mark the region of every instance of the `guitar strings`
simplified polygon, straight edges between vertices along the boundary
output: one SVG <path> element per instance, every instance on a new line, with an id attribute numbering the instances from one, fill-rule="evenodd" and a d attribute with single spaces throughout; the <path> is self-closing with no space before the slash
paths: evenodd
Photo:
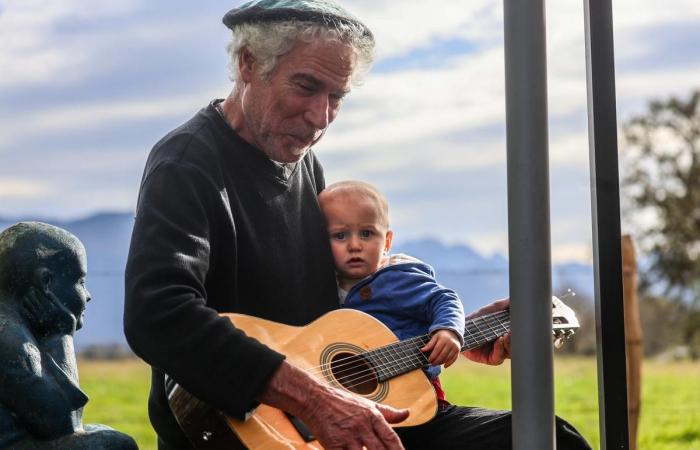
<path id="1" fill-rule="evenodd" d="M 507 311 L 501 311 L 489 314 L 473 319 L 466 319 L 471 323 L 472 332 L 468 331 L 469 325 L 465 326 L 465 333 L 470 335 L 465 337 L 465 344 L 460 350 L 460 352 L 482 345 L 504 334 L 499 332 L 497 333 L 492 325 L 497 324 L 496 328 L 503 328 L 507 333 L 510 329 L 504 326 L 501 318 L 508 317 Z M 424 335 L 397 342 L 396 342 L 362 353 L 339 359 L 331 363 L 327 363 L 307 369 L 308 372 L 322 373 L 324 369 L 327 369 L 331 364 L 335 364 L 337 368 L 342 368 L 349 364 L 353 364 L 357 357 L 371 353 L 389 352 L 403 343 L 420 340 L 424 340 L 431 337 L 428 335 Z M 473 337 L 474 332 L 484 335 L 486 332 L 479 328 L 477 321 L 483 323 L 494 336 L 488 337 L 484 336 L 481 340 Z M 344 361 L 349 361 L 345 364 L 337 364 Z"/>
<path id="2" fill-rule="evenodd" d="M 428 359 L 423 352 L 416 352 L 415 344 L 419 342 L 424 346 L 431 336 L 425 335 L 387 345 L 361 354 L 353 355 L 334 361 L 333 369 L 338 373 L 342 373 L 343 369 L 362 361 L 370 367 L 362 371 L 350 373 L 336 378 L 344 387 L 349 389 L 368 381 L 382 377 L 385 368 L 401 366 L 401 369 L 414 369 L 428 364 Z M 461 348 L 460 352 L 476 347 L 492 340 L 509 331 L 508 326 L 499 318 L 508 317 L 508 311 L 500 311 L 469 320 L 465 330 L 465 345 Z M 305 371 L 318 376 L 325 375 L 331 363 L 327 363 L 320 366 L 308 369 Z M 369 360 L 371 356 L 384 357 L 387 361 L 376 364 Z M 468 328 L 483 335 L 481 340 L 473 337 Z M 494 335 L 486 337 L 486 331 Z M 420 363 L 418 367 L 410 367 L 416 363 Z M 485 327 L 479 327 L 480 323 Z M 415 353 L 406 354 L 411 351 Z M 402 374 L 398 372 L 395 376 Z M 391 371 L 387 374 L 391 376 Z"/>
<path id="3" fill-rule="evenodd" d="M 376 366 L 379 370 L 375 371 L 370 364 L 369 368 L 359 372 L 354 372 L 344 376 L 335 376 L 336 380 L 346 389 L 350 390 L 364 383 L 372 381 L 379 382 L 383 374 L 381 372 L 384 367 L 395 367 L 400 364 L 404 368 L 413 370 L 428 364 L 427 358 L 423 352 L 418 353 L 390 361 L 383 365 L 381 364 Z M 410 367 L 415 363 L 419 363 L 418 367 Z M 393 378 L 391 371 L 388 378 Z M 393 376 L 399 376 L 402 373 L 398 373 Z M 430 336 L 421 336 L 425 338 Z M 425 343 L 425 339 L 421 342 Z M 488 339 L 483 342 L 488 342 Z M 407 365 L 403 364 L 410 363 Z"/>
<path id="4" fill-rule="evenodd" d="M 424 353 L 418 352 L 392 361 L 388 361 L 384 364 L 375 365 L 373 369 L 371 362 L 367 361 L 369 368 L 359 372 L 354 372 L 344 376 L 336 376 L 336 380 L 346 389 L 351 389 L 369 381 L 379 382 L 383 374 L 381 373 L 384 367 L 395 367 L 400 363 L 402 369 L 408 369 L 413 370 L 428 364 L 428 359 Z M 389 378 L 400 375 L 401 373 L 393 375 L 389 372 Z M 414 363 L 419 363 L 418 367 L 412 367 Z M 418 338 L 425 338 L 430 337 L 426 335 Z M 483 342 L 491 341 L 489 338 Z M 427 342 L 423 339 L 422 343 Z M 380 370 L 374 370 L 375 367 Z M 409 340 L 401 342 L 409 342 Z M 410 363 L 407 365 L 403 364 Z"/>
<path id="5" fill-rule="evenodd" d="M 335 371 L 335 378 L 343 388 L 350 390 L 355 387 L 370 381 L 377 383 L 384 381 L 407 372 L 427 365 L 428 361 L 424 353 L 418 353 L 406 357 L 383 364 L 373 366 L 368 364 L 368 368 L 358 372 L 352 372 L 347 374 L 343 374 L 339 371 Z M 385 374 L 381 372 L 386 366 L 394 367 L 401 366 L 398 373 L 389 372 Z M 386 374 L 387 377 L 383 378 Z"/>
<path id="6" fill-rule="evenodd" d="M 465 333 L 470 335 L 465 337 L 465 344 L 460 350 L 460 352 L 482 345 L 500 336 L 509 331 L 509 328 L 503 325 L 504 321 L 498 319 L 509 316 L 506 310 L 486 315 L 473 319 L 468 319 L 472 324 L 472 331 L 483 334 L 487 333 L 478 327 L 477 320 L 485 324 L 488 332 L 493 333 L 494 336 L 488 337 L 484 336 L 481 340 L 473 337 L 471 332 L 466 329 L 469 325 L 465 327 Z M 354 363 L 361 355 L 387 353 L 409 342 L 412 344 L 419 340 L 429 339 L 430 335 L 423 335 L 394 343 L 358 354 L 336 360 L 332 363 L 326 363 L 319 366 L 307 369 L 308 372 L 322 373 L 326 369 L 333 363 L 336 369 L 340 369 Z M 392 365 L 395 361 L 389 361 L 383 366 L 379 365 L 379 369 Z M 503 328 L 504 333 L 494 331 L 494 325 L 498 325 L 495 328 Z M 399 358 L 396 362 L 401 362 L 403 358 Z M 337 364 L 344 361 L 349 361 L 344 364 Z"/>
<path id="7" fill-rule="evenodd" d="M 430 335 L 424 335 L 397 342 L 372 350 L 350 356 L 306 370 L 313 375 L 324 376 L 324 370 L 336 369 L 335 374 L 342 372 L 338 369 L 354 364 L 358 361 L 363 361 L 368 368 L 359 372 L 353 372 L 345 376 L 335 376 L 344 388 L 351 389 L 367 381 L 380 382 L 384 374 L 389 376 L 384 379 L 389 379 L 409 371 L 429 364 L 425 353 L 419 351 L 414 345 L 419 342 L 423 346 L 429 341 Z M 466 320 L 464 339 L 465 343 L 460 350 L 460 352 L 472 349 L 491 341 L 510 331 L 509 310 L 503 310 Z M 386 374 L 380 373 L 387 367 L 395 367 L 406 363 L 412 364 L 400 368 L 400 372 L 392 375 L 391 370 Z M 386 362 L 377 364 L 370 361 L 370 354 L 379 358 L 386 357 Z M 337 363 L 341 361 L 350 361 L 329 368 L 333 363 Z M 419 363 L 419 367 L 411 367 L 414 363 Z M 482 329 L 479 325 L 484 325 L 487 330 Z M 489 337 L 487 332 L 493 333 Z M 399 353 L 399 358 L 394 357 Z M 405 354 L 412 351 L 412 354 Z M 473 334 L 477 335 L 476 339 Z"/>
<path id="8" fill-rule="evenodd" d="M 395 367 L 402 364 L 400 372 L 392 375 L 390 371 L 386 380 L 411 370 L 427 365 L 428 360 L 425 354 L 416 350 L 415 346 L 407 348 L 409 344 L 420 342 L 421 346 L 426 344 L 431 336 L 425 335 L 397 342 L 371 351 L 341 359 L 363 360 L 369 368 L 359 372 L 353 372 L 345 376 L 339 376 L 335 377 L 342 387 L 349 390 L 369 381 L 380 382 L 383 375 L 381 371 L 386 367 Z M 465 327 L 465 343 L 468 337 L 472 342 L 463 346 L 460 352 L 479 346 L 510 331 L 510 323 L 508 311 L 499 312 L 470 319 Z M 393 360 L 388 360 L 383 364 L 373 364 L 366 355 L 377 352 L 387 350 L 386 354 Z M 470 335 L 469 327 L 473 331 L 482 335 L 481 341 Z M 400 350 L 404 355 L 397 359 L 388 350 L 396 352 Z M 485 326 L 493 336 L 488 336 L 479 324 Z M 406 351 L 413 351 L 413 354 L 405 355 Z M 420 364 L 416 367 L 411 366 L 416 363 Z M 499 320 L 504 317 L 508 320 Z M 407 361 L 409 365 L 403 366 Z"/>
<path id="9" fill-rule="evenodd" d="M 399 363 L 404 363 L 407 361 L 414 363 L 419 362 L 419 367 L 406 366 L 401 368 L 412 370 L 427 365 L 427 359 L 424 353 L 420 352 L 392 361 L 388 361 L 384 366 L 380 365 L 372 366 L 371 361 L 366 361 L 369 366 L 366 370 L 352 373 L 347 376 L 335 376 L 342 387 L 349 390 L 362 384 L 369 381 L 373 381 L 376 383 L 383 381 L 381 371 L 385 366 L 395 366 Z M 489 320 L 486 324 L 489 329 L 494 335 L 499 336 L 491 327 L 494 323 L 502 328 L 507 332 L 510 331 L 510 321 L 497 321 Z M 408 343 L 413 340 L 422 339 L 421 343 L 425 344 L 430 335 L 425 335 L 403 341 L 400 343 Z M 494 340 L 486 336 L 483 341 L 471 347 L 473 348 L 481 344 Z M 408 370 L 393 375 L 389 371 L 387 379 L 392 378 L 408 371 Z M 378 367 L 381 370 L 375 371 L 372 367 Z M 355 355 L 356 358 L 362 358 L 362 355 Z M 466 345 L 461 351 L 469 348 Z M 411 350 L 415 351 L 417 349 L 413 348 Z M 354 379 L 349 377 L 355 376 Z M 478 327 L 475 326 L 479 332 Z"/>
<path id="10" fill-rule="evenodd" d="M 378 382 L 378 379 L 388 375 L 387 379 L 392 378 L 408 371 L 424 366 L 428 364 L 428 360 L 424 353 L 417 352 L 414 346 L 407 350 L 414 353 L 406 355 L 407 348 L 407 344 L 414 344 L 418 340 L 423 345 L 426 343 L 429 336 L 420 336 L 411 340 L 403 341 L 404 345 L 400 349 L 403 355 L 396 359 L 396 350 L 393 354 L 385 352 L 374 352 L 375 356 L 387 358 L 385 362 L 379 364 L 371 362 L 368 357 L 355 355 L 349 358 L 357 361 L 361 358 L 368 368 L 358 372 L 352 372 L 347 374 L 343 374 L 339 367 L 335 367 L 335 378 L 341 385 L 347 389 L 351 389 L 356 386 L 365 382 L 372 381 Z M 384 373 L 386 367 L 390 367 L 399 368 L 399 373 L 392 374 L 392 370 Z M 316 376 L 325 378 L 328 375 L 324 373 L 315 373 Z M 493 320 L 488 327 L 492 329 Z M 343 366 L 347 367 L 348 363 L 338 366 Z M 491 339 L 485 339 L 485 343 Z"/>

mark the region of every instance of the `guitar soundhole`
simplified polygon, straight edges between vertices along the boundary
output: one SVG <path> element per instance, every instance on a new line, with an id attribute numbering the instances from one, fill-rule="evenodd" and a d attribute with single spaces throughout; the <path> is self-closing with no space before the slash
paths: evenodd
<path id="1" fill-rule="evenodd" d="M 361 357 L 352 353 L 342 352 L 338 352 L 331 359 L 331 371 L 336 381 L 346 389 L 354 393 L 362 395 L 369 395 L 377 389 L 378 383 L 376 375 L 371 366 Z"/>

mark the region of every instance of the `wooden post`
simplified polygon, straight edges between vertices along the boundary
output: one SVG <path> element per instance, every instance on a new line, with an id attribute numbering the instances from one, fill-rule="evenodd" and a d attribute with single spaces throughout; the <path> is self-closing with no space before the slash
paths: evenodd
<path id="1" fill-rule="evenodd" d="M 637 266 L 634 245 L 630 235 L 622 235 L 622 257 L 624 301 L 624 318 L 626 341 L 627 383 L 629 438 L 630 450 L 636 450 L 639 418 L 641 403 L 640 397 L 641 383 L 642 337 L 637 290 Z"/>

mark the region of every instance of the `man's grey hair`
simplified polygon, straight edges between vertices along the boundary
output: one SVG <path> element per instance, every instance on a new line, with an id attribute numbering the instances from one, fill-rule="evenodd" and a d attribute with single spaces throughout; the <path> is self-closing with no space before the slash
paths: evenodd
<path id="1" fill-rule="evenodd" d="M 353 50 L 355 60 L 352 82 L 356 85 L 361 83 L 374 58 L 374 41 L 372 37 L 367 35 L 362 27 L 347 23 L 336 23 L 332 27 L 314 22 L 290 20 L 288 21 L 253 23 L 246 23 L 236 26 L 233 30 L 233 37 L 227 48 L 230 59 L 229 68 L 229 77 L 236 85 L 234 89 L 238 89 L 240 76 L 239 61 L 240 50 L 245 47 L 249 50 L 261 67 L 260 74 L 264 81 L 269 80 L 269 76 L 276 67 L 280 57 L 290 52 L 298 42 L 309 43 L 320 40 L 341 42 L 350 46 Z"/>

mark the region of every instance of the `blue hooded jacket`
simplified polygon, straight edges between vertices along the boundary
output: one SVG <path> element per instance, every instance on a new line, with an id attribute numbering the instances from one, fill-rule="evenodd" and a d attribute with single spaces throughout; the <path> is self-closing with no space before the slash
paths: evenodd
<path id="1" fill-rule="evenodd" d="M 399 340 L 403 340 L 428 334 L 440 329 L 453 330 L 460 338 L 462 346 L 464 342 L 465 317 L 462 302 L 454 291 L 438 284 L 432 267 L 415 258 L 401 254 L 388 256 L 379 270 L 358 282 L 348 291 L 342 306 L 362 311 L 371 315 L 383 323 L 392 330 Z M 440 373 L 440 366 L 429 366 L 425 371 L 431 380 Z"/>

